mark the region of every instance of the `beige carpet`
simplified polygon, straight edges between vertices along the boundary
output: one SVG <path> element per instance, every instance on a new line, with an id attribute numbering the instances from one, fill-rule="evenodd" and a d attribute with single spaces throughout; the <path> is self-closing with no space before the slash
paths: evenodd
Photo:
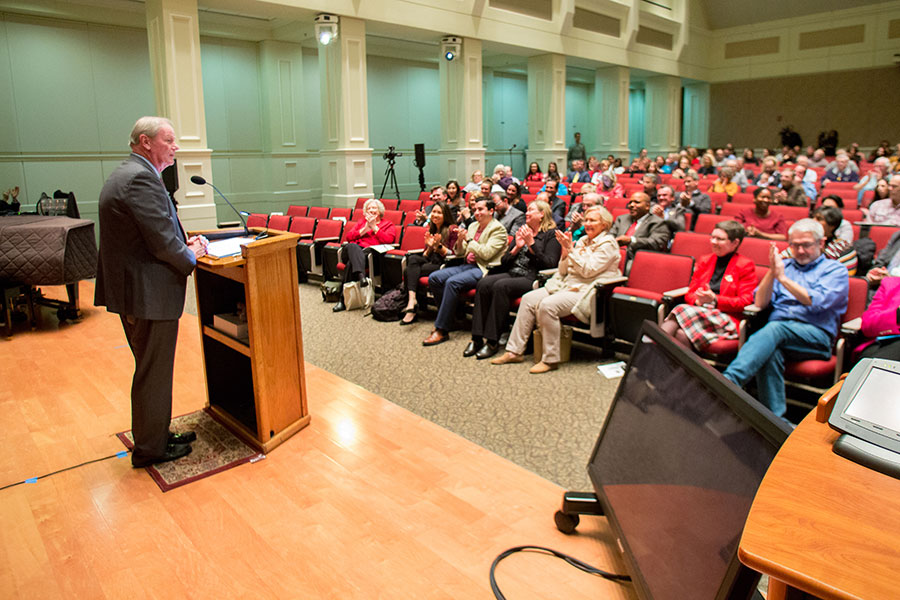
<path id="1" fill-rule="evenodd" d="M 332 314 L 330 304 L 323 303 L 317 285 L 300 285 L 305 360 L 355 383 L 568 489 L 591 490 L 585 469 L 618 380 L 608 380 L 598 373 L 599 355 L 589 349 L 573 348 L 572 360 L 557 371 L 541 375 L 529 375 L 530 360 L 520 364 L 497 366 L 461 355 L 470 338 L 467 331 L 452 332 L 450 341 L 432 348 L 420 345 L 432 329 L 432 322 L 424 319 L 409 327 L 375 321 L 358 310 Z"/>

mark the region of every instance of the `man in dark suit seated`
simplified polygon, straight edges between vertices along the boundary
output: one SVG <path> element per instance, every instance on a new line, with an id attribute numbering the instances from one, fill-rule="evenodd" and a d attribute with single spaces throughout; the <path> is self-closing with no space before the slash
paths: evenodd
<path id="1" fill-rule="evenodd" d="M 658 251 L 666 251 L 671 235 L 671 231 L 663 219 L 650 213 L 651 203 L 650 198 L 646 193 L 638 192 L 633 194 L 627 206 L 630 213 L 617 217 L 610 230 L 610 234 L 615 237 L 620 246 L 626 246 L 626 269 L 630 268 L 630 263 L 636 251 L 643 249 Z"/>
<path id="2" fill-rule="evenodd" d="M 135 371 L 131 391 L 134 446 L 131 462 L 135 468 L 180 458 L 191 452 L 190 442 L 196 439 L 195 433 L 175 434 L 168 432 L 171 419 L 173 371 L 179 318 L 183 310 L 187 277 L 194 270 L 197 258 L 206 254 L 206 240 L 199 236 L 187 237 L 177 217 L 174 206 L 160 178 L 161 171 L 173 164 L 178 147 L 171 122 L 161 117 L 143 117 L 135 123 L 130 140 L 132 153 L 109 177 L 101 190 L 99 202 L 100 243 L 94 304 L 119 315 L 135 361 Z"/>

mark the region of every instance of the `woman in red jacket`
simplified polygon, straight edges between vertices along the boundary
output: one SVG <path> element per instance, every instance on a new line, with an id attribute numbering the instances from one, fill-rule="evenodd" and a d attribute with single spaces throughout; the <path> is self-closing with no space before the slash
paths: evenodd
<path id="1" fill-rule="evenodd" d="M 680 342 L 701 351 L 719 339 L 738 339 L 738 324 L 744 308 L 753 302 L 757 280 L 754 262 L 738 254 L 737 250 L 745 234 L 743 226 L 735 221 L 727 220 L 718 223 L 710 235 L 712 253 L 698 259 L 684 303 L 675 307 L 664 322 L 662 328 Z"/>
<path id="2" fill-rule="evenodd" d="M 376 199 L 369 199 L 363 205 L 363 218 L 358 221 L 348 233 L 346 237 L 347 242 L 341 249 L 339 253 L 340 260 L 346 264 L 343 274 L 342 284 L 352 281 L 359 281 L 362 286 L 368 285 L 365 276 L 366 253 L 364 249 L 374 246 L 385 244 L 393 244 L 395 240 L 395 226 L 391 221 L 383 219 L 385 208 L 381 201 Z M 335 313 L 346 309 L 342 294 L 341 298 L 333 308 Z"/>

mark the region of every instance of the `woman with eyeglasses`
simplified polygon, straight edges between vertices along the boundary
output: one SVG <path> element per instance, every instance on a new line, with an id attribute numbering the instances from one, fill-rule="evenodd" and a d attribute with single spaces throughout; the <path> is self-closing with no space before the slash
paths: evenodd
<path id="1" fill-rule="evenodd" d="M 684 303 L 675 307 L 663 323 L 662 329 L 684 345 L 702 351 L 715 342 L 724 339 L 738 339 L 738 322 L 745 307 L 753 302 L 757 280 L 754 262 L 737 252 L 745 234 L 745 228 L 737 221 L 727 220 L 717 224 L 710 235 L 712 253 L 700 258 L 694 271 Z"/>

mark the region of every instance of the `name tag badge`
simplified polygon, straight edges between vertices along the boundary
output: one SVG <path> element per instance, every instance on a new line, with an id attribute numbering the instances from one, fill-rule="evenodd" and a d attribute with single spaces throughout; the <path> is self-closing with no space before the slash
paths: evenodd
<path id="1" fill-rule="evenodd" d="M 731 275 L 725 275 L 724 278 L 724 280 L 728 282 L 732 282 L 733 280 L 733 276 Z"/>

